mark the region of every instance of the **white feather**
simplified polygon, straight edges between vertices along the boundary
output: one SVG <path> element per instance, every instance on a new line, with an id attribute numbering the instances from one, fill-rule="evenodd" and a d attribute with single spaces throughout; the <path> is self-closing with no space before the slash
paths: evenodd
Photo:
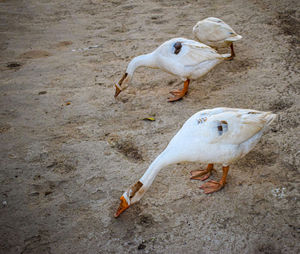
<path id="1" fill-rule="evenodd" d="M 212 47 L 220 48 L 229 46 L 233 41 L 236 41 L 242 38 L 242 36 L 237 34 L 230 26 L 220 19 L 212 17 L 210 17 L 205 19 L 198 22 L 193 28 L 193 33 L 196 38 L 201 42 L 206 44 Z"/>
<path id="2" fill-rule="evenodd" d="M 184 38 L 175 38 L 165 42 L 154 51 L 152 53 L 135 57 L 129 64 L 126 71 L 130 79 L 137 68 L 143 66 L 160 69 L 171 74 L 179 76 L 183 80 L 200 78 L 218 64 L 231 55 L 227 54 L 220 54 L 212 48 L 202 43 Z M 178 54 L 174 54 L 174 46 L 176 42 L 180 42 L 182 46 Z"/>

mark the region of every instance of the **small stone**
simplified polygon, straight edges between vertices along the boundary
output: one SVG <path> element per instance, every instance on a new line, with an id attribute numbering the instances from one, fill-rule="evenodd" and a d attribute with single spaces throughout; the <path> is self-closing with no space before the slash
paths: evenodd
<path id="1" fill-rule="evenodd" d="M 51 191 L 46 191 L 44 195 L 47 196 L 51 194 L 52 193 L 54 192 Z"/>
<path id="2" fill-rule="evenodd" d="M 141 250 L 146 248 L 146 245 L 142 243 L 138 246 L 138 250 Z"/>
<path id="3" fill-rule="evenodd" d="M 21 66 L 21 64 L 16 62 L 10 62 L 12 63 L 8 63 L 7 66 L 9 68 L 16 68 Z"/>
<path id="4" fill-rule="evenodd" d="M 32 196 L 39 196 L 39 192 L 33 192 L 28 195 Z"/>

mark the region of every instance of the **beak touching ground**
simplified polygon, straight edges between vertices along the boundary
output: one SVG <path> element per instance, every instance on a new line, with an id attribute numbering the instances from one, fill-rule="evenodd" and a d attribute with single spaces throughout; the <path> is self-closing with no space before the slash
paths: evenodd
<path id="1" fill-rule="evenodd" d="M 127 76 L 129 74 L 125 73 L 118 83 L 115 84 L 116 89 L 114 97 L 116 98 L 122 90 L 121 86 L 123 82 Z"/>
<path id="2" fill-rule="evenodd" d="M 122 194 L 121 199 L 120 197 L 121 202 L 117 211 L 114 216 L 116 217 L 114 218 L 116 218 L 128 208 L 129 206 L 124 196 Z"/>

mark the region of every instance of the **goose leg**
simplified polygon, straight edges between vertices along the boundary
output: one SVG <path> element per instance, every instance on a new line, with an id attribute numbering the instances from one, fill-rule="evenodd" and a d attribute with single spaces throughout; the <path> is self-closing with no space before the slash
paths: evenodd
<path id="1" fill-rule="evenodd" d="M 188 78 L 184 83 L 184 88 L 181 90 L 177 90 L 169 92 L 174 95 L 176 96 L 174 97 L 172 97 L 168 99 L 169 102 L 173 102 L 178 100 L 180 99 L 187 93 L 189 85 L 190 80 Z"/>
<path id="2" fill-rule="evenodd" d="M 211 174 L 211 171 L 214 170 L 213 165 L 214 164 L 208 164 L 207 168 L 204 170 L 200 170 L 190 171 L 191 175 L 190 179 L 196 180 L 200 180 L 203 181 L 209 178 Z"/>
<path id="3" fill-rule="evenodd" d="M 229 166 L 223 166 L 223 174 L 221 180 L 219 182 L 215 181 L 209 181 L 203 184 L 200 188 L 203 189 L 205 194 L 207 194 L 215 192 L 223 188 L 226 182 L 226 178 L 229 170 Z"/>
<path id="4" fill-rule="evenodd" d="M 230 46 L 231 50 L 231 54 L 230 59 L 231 61 L 235 56 L 234 47 L 233 49 L 233 44 L 232 42 Z"/>

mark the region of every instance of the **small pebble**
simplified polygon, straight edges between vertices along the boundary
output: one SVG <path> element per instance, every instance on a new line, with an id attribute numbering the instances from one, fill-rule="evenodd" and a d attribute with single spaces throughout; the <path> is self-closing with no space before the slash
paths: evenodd
<path id="1" fill-rule="evenodd" d="M 11 62 L 13 63 L 8 63 L 7 66 L 9 68 L 16 68 L 21 66 L 21 64 L 16 62 Z"/>
<path id="2" fill-rule="evenodd" d="M 138 250 L 141 250 L 146 248 L 146 245 L 142 243 L 138 246 Z"/>
<path id="3" fill-rule="evenodd" d="M 47 196 L 51 194 L 52 193 L 54 192 L 51 191 L 46 191 L 44 195 Z"/>

